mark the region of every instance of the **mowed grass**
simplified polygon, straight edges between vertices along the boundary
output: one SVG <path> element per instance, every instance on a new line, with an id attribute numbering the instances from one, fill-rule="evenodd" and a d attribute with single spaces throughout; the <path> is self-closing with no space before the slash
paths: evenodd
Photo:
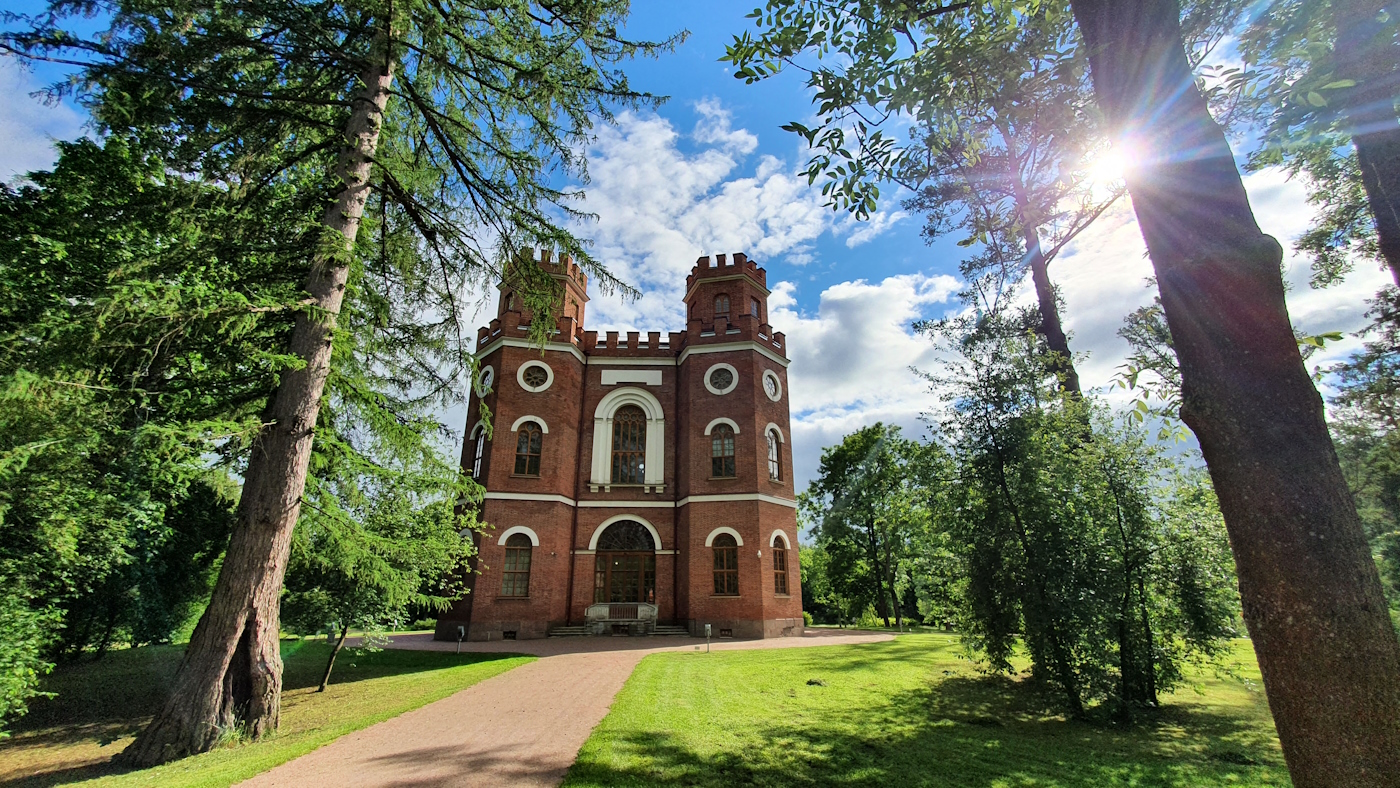
<path id="1" fill-rule="evenodd" d="M 231 743 L 214 751 L 155 768 L 128 772 L 113 767 L 108 760 L 124 748 L 164 702 L 184 647 L 154 647 L 110 652 L 103 660 L 58 668 L 44 687 L 58 696 L 32 704 L 31 713 L 19 723 L 12 738 L 0 742 L 0 783 L 9 786 L 53 786 L 57 785 L 194 787 L 209 788 L 234 784 L 312 750 L 340 736 L 419 707 L 534 659 L 510 654 L 460 654 L 417 651 L 341 652 L 327 692 L 315 692 L 331 647 L 322 642 L 283 641 L 284 683 L 280 729 L 274 737 L 257 743 Z"/>
<path id="2" fill-rule="evenodd" d="M 1023 682 L 980 675 L 961 653 L 955 636 L 923 633 L 879 644 L 769 650 L 656 654 L 643 660 L 583 749 L 565 781 L 565 786 L 787 786 L 791 785 L 950 786 L 1283 786 L 1290 785 L 1249 644 L 1238 646 L 1239 678 L 1196 675 L 1196 684 L 1164 697 L 1164 706 L 1127 725 L 1073 721 L 1056 714 Z"/>

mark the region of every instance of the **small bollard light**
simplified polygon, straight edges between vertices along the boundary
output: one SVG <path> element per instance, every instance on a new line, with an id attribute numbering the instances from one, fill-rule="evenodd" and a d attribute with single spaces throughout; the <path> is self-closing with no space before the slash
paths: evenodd
<path id="1" fill-rule="evenodd" d="M 460 650 L 461 644 L 465 636 L 465 627 L 459 625 L 457 628 L 457 642 L 456 653 L 460 655 Z"/>
<path id="2" fill-rule="evenodd" d="M 705 636 L 707 641 L 706 648 L 706 653 L 710 653 L 710 641 L 712 629 L 712 625 L 708 623 L 704 625 Z"/>

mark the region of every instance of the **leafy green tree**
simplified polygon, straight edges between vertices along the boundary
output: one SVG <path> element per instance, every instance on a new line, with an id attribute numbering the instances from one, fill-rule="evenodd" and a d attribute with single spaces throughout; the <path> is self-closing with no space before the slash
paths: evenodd
<path id="1" fill-rule="evenodd" d="M 238 454 L 258 428 L 257 412 L 276 379 L 272 348 L 283 334 L 274 311 L 283 295 L 296 291 L 267 251 L 283 243 L 276 220 L 254 210 L 238 216 L 225 211 L 212 188 L 170 177 L 162 163 L 130 138 L 108 137 L 101 145 L 88 140 L 62 144 L 54 172 L 32 173 L 27 184 L 0 191 L 0 289 L 7 293 L 0 310 L 0 456 L 12 471 L 0 479 L 0 561 L 11 580 L 0 593 L 27 593 L 27 602 L 49 629 L 37 640 L 47 652 L 70 656 L 116 643 L 168 641 L 207 594 L 211 569 L 227 538 L 234 495 L 223 471 L 210 468 L 210 459 Z"/>
<path id="2" fill-rule="evenodd" d="M 1388 269 L 1400 287 L 1400 169 L 1400 113 L 1397 109 L 1395 84 L 1400 75 L 1400 18 L 1380 0 L 1276 0 L 1257 10 L 1240 35 L 1240 47 L 1249 68 L 1232 72 L 1226 87 L 1245 96 L 1243 104 L 1266 128 L 1265 145 L 1250 157 L 1251 168 L 1279 165 L 1308 181 L 1311 203 L 1320 209 L 1311 229 L 1298 240 L 1298 247 L 1314 256 L 1314 286 L 1325 286 L 1343 278 L 1358 257 L 1377 261 Z"/>
<path id="3" fill-rule="evenodd" d="M 813 152 L 806 171 L 810 182 L 821 180 L 833 208 L 846 208 L 862 219 L 874 210 L 882 181 L 897 183 L 913 193 L 904 205 L 925 215 L 924 235 L 931 240 L 954 231 L 963 235 L 959 245 L 981 247 L 962 267 L 971 293 L 984 309 L 996 309 L 1005 289 L 1031 276 L 1043 320 L 1039 329 L 1059 355 L 1066 389 L 1080 391 L 1048 266 L 1062 249 L 1117 200 L 1122 184 L 1095 181 L 1088 173 L 1089 162 L 1106 148 L 1092 101 L 1085 60 L 1065 3 L 1042 3 L 1035 11 L 1012 18 L 991 5 L 869 2 L 834 4 L 804 0 L 775 0 L 750 15 L 763 31 L 758 37 L 743 32 L 726 51 L 738 77 L 751 83 L 774 75 L 785 66 L 805 71 L 820 122 L 812 128 L 795 121 L 784 128 L 802 135 Z M 913 123 L 909 141 L 903 143 L 887 131 L 905 121 Z"/>
<path id="4" fill-rule="evenodd" d="M 949 403 L 938 433 L 948 452 L 947 483 L 933 522 L 944 538 L 925 544 L 951 554 L 959 577 L 960 618 L 967 643 L 997 671 L 1009 672 L 1017 643 L 1024 641 L 1037 679 L 1051 684 L 1072 714 L 1084 715 L 1092 702 L 1106 700 L 1124 716 L 1134 707 L 1156 705 L 1159 694 L 1180 683 L 1185 662 L 1212 659 L 1220 653 L 1234 621 L 1229 560 L 1220 521 L 1171 517 L 1158 489 L 1169 469 L 1167 458 L 1138 431 L 1106 423 L 1094 398 L 1077 398 L 1057 389 L 1051 352 L 1033 332 L 1033 314 L 948 320 L 925 328 L 940 333 L 959 360 L 939 378 Z M 1085 423 L 1093 424 L 1093 438 L 1085 440 Z M 947 560 L 935 553 L 934 566 Z"/>
<path id="5" fill-rule="evenodd" d="M 920 451 L 917 444 L 901 437 L 899 427 L 877 424 L 846 436 L 841 444 L 824 449 L 818 475 L 799 499 L 804 518 L 815 524 L 816 545 L 826 553 L 826 574 L 834 592 L 862 609 L 872 603 L 885 626 L 903 623 L 902 595 L 907 589 L 907 573 L 904 569 L 913 533 L 928 516 L 919 491 L 913 484 L 912 464 Z"/>
<path id="6" fill-rule="evenodd" d="M 584 175 L 578 149 L 595 121 L 610 119 L 612 106 L 653 103 L 653 97 L 633 91 L 615 65 L 629 56 L 658 52 L 664 45 L 631 42 L 618 35 L 626 2 L 386 3 L 351 4 L 258 2 L 231 7 L 118 0 L 96 4 L 58 0 L 25 31 L 4 37 L 7 47 L 28 56 L 80 61 L 96 118 L 109 128 L 132 128 L 164 147 L 166 167 L 229 186 L 233 204 L 257 204 L 268 190 L 291 185 L 301 202 L 280 224 L 298 229 L 309 250 L 283 260 L 305 282 L 282 350 L 286 357 L 247 460 L 237 519 L 211 602 L 194 633 L 169 703 L 122 757 L 132 765 L 148 765 L 207 750 L 235 726 L 256 739 L 277 729 L 280 691 L 277 602 L 303 494 L 346 292 L 355 277 L 357 256 L 378 260 L 387 286 L 366 275 L 358 283 L 383 298 L 365 297 L 365 308 L 406 346 L 444 342 L 449 352 L 431 354 L 452 381 L 472 360 L 458 318 L 465 284 L 499 275 L 500 265 L 526 246 L 560 247 L 604 283 L 612 282 L 558 219 L 575 216 L 556 178 Z M 555 284 L 539 269 L 520 291 L 538 314 L 549 314 Z M 109 13 L 109 29 L 87 38 L 59 27 L 73 13 Z M 404 294 L 427 295 L 404 325 Z M 536 334 L 543 339 L 550 321 L 540 320 Z"/>

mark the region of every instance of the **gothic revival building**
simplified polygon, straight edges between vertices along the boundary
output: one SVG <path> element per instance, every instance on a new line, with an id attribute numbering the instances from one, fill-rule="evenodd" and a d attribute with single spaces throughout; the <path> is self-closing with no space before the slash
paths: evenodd
<path id="1" fill-rule="evenodd" d="M 715 636 L 769 637 L 802 633 L 795 502 L 791 463 L 785 337 L 768 325 L 766 271 L 740 254 L 700 258 L 686 281 L 687 329 L 667 334 L 584 331 L 587 278 L 567 256 L 552 262 L 546 252 L 542 263 L 563 287 L 556 333 L 543 350 L 528 340 L 530 315 L 521 311 L 508 285 L 502 285 L 497 318 L 478 333 L 481 368 L 470 402 L 462 465 L 486 488 L 480 518 L 493 526 L 478 539 L 471 592 L 439 619 L 437 638 L 481 640 L 541 637 L 553 632 L 643 634 L 682 628 L 701 636 L 709 623 Z M 493 431 L 476 421 L 482 401 L 492 415 Z"/>

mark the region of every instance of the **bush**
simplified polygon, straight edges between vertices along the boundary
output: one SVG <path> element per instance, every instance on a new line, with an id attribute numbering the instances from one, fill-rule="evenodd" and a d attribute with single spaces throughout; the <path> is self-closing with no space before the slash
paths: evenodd
<path id="1" fill-rule="evenodd" d="M 0 725 L 25 713 L 29 699 L 46 694 L 39 690 L 39 679 L 52 668 L 52 664 L 42 657 L 58 615 L 50 610 L 34 610 L 26 600 L 29 595 L 23 586 L 15 587 L 10 580 L 0 575 L 0 587 L 7 590 L 0 594 Z M 0 726 L 0 739 L 8 736 Z"/>
<path id="2" fill-rule="evenodd" d="M 809 627 L 813 625 L 813 618 L 811 613 L 803 610 L 804 625 Z"/>

